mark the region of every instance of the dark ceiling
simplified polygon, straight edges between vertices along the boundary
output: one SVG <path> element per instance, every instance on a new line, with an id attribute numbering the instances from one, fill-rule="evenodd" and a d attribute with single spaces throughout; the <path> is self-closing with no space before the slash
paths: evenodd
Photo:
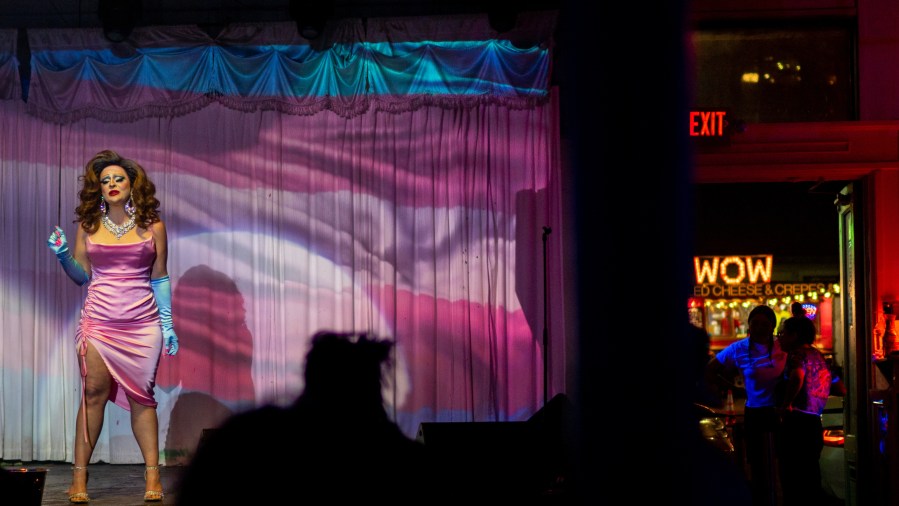
<path id="1" fill-rule="evenodd" d="M 560 0 L 525 0 L 512 3 L 498 0 L 450 0 L 268 0 L 0 0 L 0 28 L 36 28 L 97 27 L 102 25 L 98 14 L 101 5 L 120 6 L 128 4 L 140 5 L 139 26 L 195 24 L 225 24 L 235 22 L 271 22 L 291 20 L 290 11 L 291 3 L 299 10 L 331 8 L 335 17 L 373 17 L 479 13 L 514 9 L 518 11 L 556 9 L 560 4 Z"/>
<path id="2" fill-rule="evenodd" d="M 835 202 L 837 194 L 846 183 L 835 182 L 827 186 L 810 182 L 796 183 L 763 183 L 703 184 L 697 185 L 695 195 L 695 241 L 696 255 L 724 255 L 736 253 L 755 254 L 772 254 L 779 258 L 790 258 L 798 261 L 813 259 L 815 263 L 829 263 L 838 268 L 839 256 L 839 214 Z"/>

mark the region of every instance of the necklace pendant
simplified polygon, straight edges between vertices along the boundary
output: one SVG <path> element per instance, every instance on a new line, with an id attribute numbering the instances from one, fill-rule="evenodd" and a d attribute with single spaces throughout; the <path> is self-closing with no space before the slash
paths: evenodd
<path id="1" fill-rule="evenodd" d="M 134 217 L 132 216 L 124 223 L 120 226 L 115 224 L 109 219 L 107 215 L 104 215 L 101 220 L 103 226 L 119 240 L 122 236 L 132 229 L 135 225 Z"/>

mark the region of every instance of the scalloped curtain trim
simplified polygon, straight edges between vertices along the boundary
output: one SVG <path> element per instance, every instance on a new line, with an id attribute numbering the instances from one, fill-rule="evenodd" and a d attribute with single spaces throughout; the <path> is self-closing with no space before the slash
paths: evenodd
<path id="1" fill-rule="evenodd" d="M 278 99 L 255 100 L 211 94 L 177 104 L 148 104 L 129 110 L 113 110 L 89 107 L 66 112 L 59 112 L 42 108 L 30 103 L 26 105 L 26 111 L 31 115 L 52 123 L 67 124 L 90 118 L 108 122 L 131 122 L 150 117 L 177 117 L 199 111 L 215 101 L 231 109 L 243 112 L 272 111 L 293 115 L 310 116 L 323 111 L 329 111 L 343 118 L 350 119 L 372 110 L 393 113 L 404 113 L 431 106 L 447 109 L 470 108 L 485 105 L 497 105 L 517 110 L 529 109 L 548 103 L 549 97 L 537 97 L 530 99 L 482 96 L 474 97 L 422 96 L 383 97 L 361 98 L 348 102 L 326 97 L 315 100 L 306 100 L 302 103 L 292 103 Z"/>
<path id="2" fill-rule="evenodd" d="M 503 41 L 491 32 L 484 16 L 458 16 L 443 18 L 360 20 L 347 20 L 331 33 L 327 49 L 317 49 L 299 37 L 292 23 L 230 25 L 215 41 L 194 26 L 138 28 L 127 43 L 110 44 L 98 29 L 29 30 L 32 74 L 27 113 L 54 123 L 69 123 L 90 117 L 110 122 L 130 122 L 146 117 L 174 117 L 194 112 L 214 102 L 239 111 L 275 110 L 291 115 L 311 115 L 326 110 L 349 119 L 373 109 L 391 112 L 411 111 L 420 107 L 467 108 L 483 104 L 496 104 L 521 110 L 548 102 L 551 61 L 551 27 L 555 25 L 555 16 L 525 18 L 522 28 Z"/>

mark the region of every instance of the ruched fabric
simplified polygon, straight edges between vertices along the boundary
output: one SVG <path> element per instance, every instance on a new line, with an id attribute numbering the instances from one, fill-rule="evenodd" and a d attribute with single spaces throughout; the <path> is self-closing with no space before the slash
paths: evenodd
<path id="1" fill-rule="evenodd" d="M 157 405 L 153 392 L 157 370 L 163 346 L 162 334 L 155 300 L 150 283 L 150 275 L 156 256 L 155 243 L 151 237 L 135 243 L 100 244 L 87 240 L 87 253 L 91 263 L 91 278 L 76 335 L 76 345 L 80 356 L 82 380 L 82 403 L 86 372 L 85 356 L 88 342 L 93 345 L 105 363 L 113 379 L 109 400 L 129 411 L 128 396 L 143 405 L 153 407 Z"/>

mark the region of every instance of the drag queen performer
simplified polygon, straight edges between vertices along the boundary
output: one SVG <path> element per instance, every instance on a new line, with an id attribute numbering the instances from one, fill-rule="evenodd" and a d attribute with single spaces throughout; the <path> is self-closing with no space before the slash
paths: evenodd
<path id="1" fill-rule="evenodd" d="M 82 395 L 77 417 L 74 447 L 73 480 L 68 492 L 70 503 L 87 503 L 88 464 L 102 428 L 106 402 L 111 401 L 130 412 L 132 430 L 145 462 L 146 501 L 161 501 L 163 497 L 159 468 L 158 423 L 154 390 L 157 369 L 162 352 L 174 356 L 179 348 L 171 314 L 171 287 L 167 269 L 166 228 L 158 213 L 159 202 L 155 196 L 155 186 L 138 163 L 107 150 L 96 154 L 85 166 L 76 214 L 79 226 L 71 253 L 63 230 L 57 225 L 47 241 L 68 276 L 79 285 L 89 284 L 76 334 L 76 346 L 81 373 Z"/>

